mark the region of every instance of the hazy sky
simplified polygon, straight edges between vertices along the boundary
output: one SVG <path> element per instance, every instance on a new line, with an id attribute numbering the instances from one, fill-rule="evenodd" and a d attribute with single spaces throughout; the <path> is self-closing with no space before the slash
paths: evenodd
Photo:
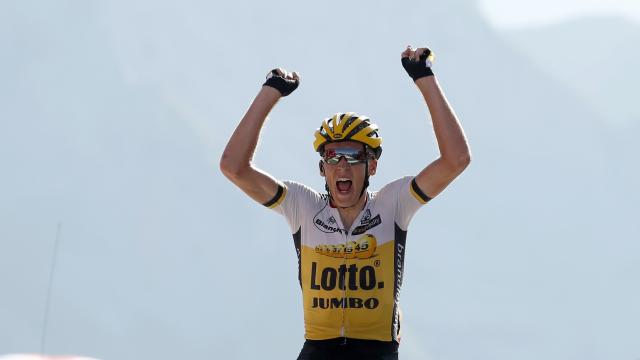
<path id="1" fill-rule="evenodd" d="M 636 0 L 522 0 L 518 1 L 506 0 L 480 0 L 481 8 L 487 17 L 496 27 L 505 28 L 526 27 L 543 25 L 585 16 L 610 14 L 625 17 L 640 23 L 640 1 Z"/>
<path id="2" fill-rule="evenodd" d="M 640 53 L 634 48 L 640 23 L 594 18 L 545 31 L 513 29 L 546 21 L 562 20 L 563 14 L 608 13 L 588 0 L 578 7 L 565 0 L 509 3 L 504 0 L 481 0 L 496 29 L 487 26 L 473 1 L 412 0 L 402 7 L 390 2 L 332 0 L 303 3 L 294 0 L 213 2 L 197 0 L 65 0 L 58 2 L 0 1 L 0 114 L 0 354 L 23 352 L 84 355 L 107 360 L 296 358 L 303 341 L 303 321 L 295 249 L 286 221 L 252 201 L 222 176 L 217 165 L 227 140 L 272 67 L 280 66 L 303 73 L 301 88 L 277 105 L 265 126 L 255 163 L 279 179 L 297 180 L 319 190 L 324 187 L 311 146 L 313 131 L 327 114 L 353 110 L 373 117 L 383 130 L 385 153 L 370 187 L 375 190 L 399 176 L 415 174 L 439 155 L 424 101 L 401 66 L 398 55 L 407 43 L 431 46 L 438 55 L 436 72 L 469 137 L 474 159 L 468 170 L 440 196 L 417 214 L 411 224 L 402 295 L 403 360 L 640 360 L 640 287 L 640 226 L 637 221 L 640 175 L 637 162 L 640 117 L 634 107 Z M 541 43 L 554 51 L 553 67 L 533 56 L 527 46 Z M 608 46 L 597 59 L 585 62 L 584 47 L 595 39 Z M 632 13 L 632 2 L 613 1 L 609 12 Z"/>

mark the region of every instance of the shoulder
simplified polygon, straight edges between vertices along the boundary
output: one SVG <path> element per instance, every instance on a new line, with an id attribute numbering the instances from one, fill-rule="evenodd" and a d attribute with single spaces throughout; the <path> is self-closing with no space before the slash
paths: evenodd
<path id="1" fill-rule="evenodd" d="M 415 176 L 403 176 L 392 181 L 388 183 L 381 188 L 377 191 L 372 193 L 372 197 L 385 196 L 389 194 L 396 194 L 404 189 L 409 189 L 411 183 Z"/>
<path id="2" fill-rule="evenodd" d="M 320 202 L 327 201 L 327 197 L 326 194 L 320 194 L 315 190 L 308 186 L 299 182 L 288 180 L 284 180 L 286 181 L 282 181 L 283 186 L 286 193 L 285 198 L 289 198 L 291 200 L 303 201 L 306 200 L 314 202 Z"/>
<path id="3" fill-rule="evenodd" d="M 415 181 L 415 176 L 404 176 L 390 182 L 384 186 L 378 191 L 371 194 L 372 198 L 382 200 L 388 202 L 397 201 L 401 203 L 409 202 L 413 202 L 415 201 L 421 204 L 425 204 L 431 199 L 423 193 L 417 185 Z"/>
<path id="4" fill-rule="evenodd" d="M 282 183 L 287 191 L 288 192 L 304 193 L 313 194 L 318 194 L 319 196 L 319 193 L 310 187 L 302 183 L 290 180 L 283 180 Z"/>

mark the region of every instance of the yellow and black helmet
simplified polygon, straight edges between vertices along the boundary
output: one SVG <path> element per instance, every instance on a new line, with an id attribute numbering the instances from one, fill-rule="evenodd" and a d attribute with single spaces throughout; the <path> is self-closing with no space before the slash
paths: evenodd
<path id="1" fill-rule="evenodd" d="M 352 112 L 346 113 L 338 113 L 329 118 L 323 120 L 321 127 L 315 131 L 314 150 L 320 153 L 323 152 L 324 147 L 327 143 L 347 141 L 355 141 L 363 144 L 374 153 L 376 160 L 381 156 L 382 150 L 381 145 L 382 139 L 378 134 L 378 126 L 370 122 L 369 118 Z"/>

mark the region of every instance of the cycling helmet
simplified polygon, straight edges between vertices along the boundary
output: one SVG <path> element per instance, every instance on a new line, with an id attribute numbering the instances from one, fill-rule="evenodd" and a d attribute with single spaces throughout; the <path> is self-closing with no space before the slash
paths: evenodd
<path id="1" fill-rule="evenodd" d="M 372 151 L 376 159 L 380 158 L 382 151 L 381 145 L 382 139 L 378 134 L 378 126 L 370 122 L 368 117 L 359 115 L 353 112 L 346 113 L 338 113 L 329 118 L 323 120 L 321 127 L 315 131 L 314 150 L 322 154 L 327 143 L 347 141 L 354 141 L 359 142 L 365 145 L 367 149 Z"/>

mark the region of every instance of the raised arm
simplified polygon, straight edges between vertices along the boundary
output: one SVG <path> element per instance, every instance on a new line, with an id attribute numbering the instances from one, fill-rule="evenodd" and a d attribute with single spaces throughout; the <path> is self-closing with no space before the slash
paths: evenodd
<path id="1" fill-rule="evenodd" d="M 408 47 L 401 55 L 403 65 L 409 74 L 413 78 L 425 101 L 432 119 L 433 126 L 439 149 L 440 157 L 425 167 L 415 178 L 416 183 L 422 192 L 430 198 L 435 197 L 445 189 L 470 163 L 470 151 L 462 127 L 431 70 L 432 52 L 426 48 L 415 49 Z"/>
<path id="2" fill-rule="evenodd" d="M 268 75 L 267 80 L 243 117 L 229 140 L 220 160 L 220 169 L 227 178 L 253 199 L 262 204 L 266 204 L 275 197 L 278 191 L 279 184 L 275 178 L 254 166 L 252 160 L 259 138 L 261 130 L 267 116 L 281 97 L 286 96 L 296 89 L 299 83 L 298 73 L 289 73 L 282 69 L 275 69 Z"/>

